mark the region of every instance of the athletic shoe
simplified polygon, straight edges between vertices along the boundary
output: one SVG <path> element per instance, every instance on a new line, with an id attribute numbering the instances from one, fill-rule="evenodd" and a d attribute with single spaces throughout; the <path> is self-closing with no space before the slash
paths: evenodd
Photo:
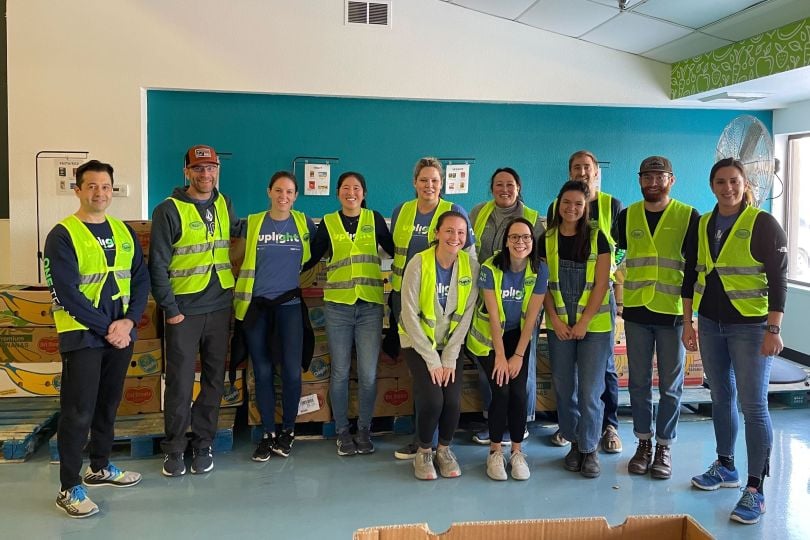
<path id="1" fill-rule="evenodd" d="M 348 430 L 338 433 L 338 438 L 336 442 L 337 448 L 337 454 L 340 456 L 354 456 L 357 452 L 357 447 L 353 438 Z"/>
<path id="2" fill-rule="evenodd" d="M 169 477 L 178 477 L 183 475 L 186 473 L 186 469 L 184 461 L 184 456 L 182 452 L 178 452 L 176 453 L 171 453 L 165 454 L 162 472 L 163 475 Z"/>
<path id="3" fill-rule="evenodd" d="M 372 454 L 375 450 L 374 446 L 371 440 L 370 433 L 369 429 L 362 429 L 358 431 L 354 440 L 356 448 L 356 452 L 359 454 Z"/>
<path id="4" fill-rule="evenodd" d="M 571 443 L 564 438 L 559 430 L 558 430 L 551 436 L 550 441 L 554 446 L 563 447 L 567 446 Z"/>
<path id="5" fill-rule="evenodd" d="M 487 460 L 486 472 L 488 477 L 497 481 L 505 481 L 508 477 L 506 471 L 506 464 L 503 452 L 497 451 L 496 452 L 492 452 L 488 455 Z"/>
<path id="6" fill-rule="evenodd" d="M 417 451 L 417 452 L 413 460 L 414 472 L 415 477 L 420 480 L 433 480 L 437 479 L 437 473 L 433 461 L 434 453 L 431 451 L 425 452 Z"/>
<path id="7" fill-rule="evenodd" d="M 743 494 L 731 514 L 730 519 L 745 524 L 755 524 L 760 520 L 761 514 L 765 513 L 764 495 L 751 488 L 742 488 Z"/>
<path id="8" fill-rule="evenodd" d="M 490 445 L 490 437 L 488 429 L 484 429 L 474 434 L 472 438 L 473 442 L 483 445 Z"/>
<path id="9" fill-rule="evenodd" d="M 191 466 L 191 472 L 194 474 L 202 474 L 210 472 L 214 468 L 214 464 L 212 452 L 212 447 L 193 449 L 193 458 Z"/>
<path id="10" fill-rule="evenodd" d="M 68 490 L 60 491 L 56 501 L 57 507 L 65 511 L 69 517 L 76 518 L 84 518 L 99 512 L 98 506 L 87 496 L 84 486 L 78 485 Z"/>
<path id="11" fill-rule="evenodd" d="M 449 478 L 459 477 L 462 474 L 458 463 L 456 457 L 449 447 L 440 447 L 436 453 L 436 461 L 439 467 L 439 472 L 442 477 Z"/>
<path id="12" fill-rule="evenodd" d="M 712 491 L 721 487 L 728 488 L 735 488 L 739 486 L 739 475 L 737 470 L 730 470 L 723 466 L 719 461 L 715 461 L 706 472 L 691 479 L 692 485 L 700 489 Z"/>
<path id="13" fill-rule="evenodd" d="M 514 480 L 528 480 L 530 477 L 530 471 L 524 452 L 512 452 L 510 459 L 511 475 Z"/>
<path id="14" fill-rule="evenodd" d="M 271 450 L 278 455 L 286 458 L 290 454 L 292 446 L 294 442 L 294 432 L 291 430 L 285 430 L 283 429 L 279 435 L 274 439 L 274 443 Z"/>
<path id="15" fill-rule="evenodd" d="M 265 462 L 269 460 L 273 452 L 272 448 L 274 444 L 274 439 L 273 435 L 265 433 L 262 438 L 252 456 L 251 460 L 258 462 Z"/>
<path id="16" fill-rule="evenodd" d="M 101 486 L 128 487 L 136 485 L 140 482 L 142 477 L 140 473 L 120 470 L 111 462 L 107 466 L 96 472 L 92 471 L 90 465 L 86 470 L 83 481 L 86 486 Z"/>
<path id="17" fill-rule="evenodd" d="M 395 459 L 404 460 L 411 460 L 415 458 L 418 451 L 418 447 L 415 443 L 411 442 L 395 451 L 394 454 Z"/>
<path id="18" fill-rule="evenodd" d="M 622 453 L 622 443 L 617 430 L 613 425 L 609 425 L 602 434 L 601 443 L 602 450 L 606 453 Z"/>

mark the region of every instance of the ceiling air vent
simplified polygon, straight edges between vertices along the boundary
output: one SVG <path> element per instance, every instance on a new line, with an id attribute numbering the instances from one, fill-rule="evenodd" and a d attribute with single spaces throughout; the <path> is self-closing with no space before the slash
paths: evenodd
<path id="1" fill-rule="evenodd" d="M 346 0 L 346 12 L 345 24 L 358 24 L 380 26 L 390 26 L 390 15 L 391 3 L 379 1 L 377 2 L 366 2 Z"/>

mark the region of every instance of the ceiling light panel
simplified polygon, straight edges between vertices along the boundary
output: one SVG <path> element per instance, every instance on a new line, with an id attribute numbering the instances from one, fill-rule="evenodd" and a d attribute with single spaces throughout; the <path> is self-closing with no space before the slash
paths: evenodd
<path id="1" fill-rule="evenodd" d="M 608 47 L 637 54 L 650 50 L 685 36 L 690 33 L 689 29 L 640 15 L 628 12 L 624 12 L 581 37 L 585 40 Z"/>
<path id="2" fill-rule="evenodd" d="M 619 14 L 618 9 L 613 9 L 585 0 L 541 0 L 518 19 L 519 22 L 535 27 L 574 37 L 579 37 Z"/>

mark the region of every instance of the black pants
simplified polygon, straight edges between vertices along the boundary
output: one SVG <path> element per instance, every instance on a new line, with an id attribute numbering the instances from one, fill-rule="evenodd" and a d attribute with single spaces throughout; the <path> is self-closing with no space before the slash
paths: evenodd
<path id="1" fill-rule="evenodd" d="M 449 445 L 459 422 L 460 410 L 461 386 L 463 367 L 461 360 L 456 363 L 455 381 L 444 387 L 434 384 L 424 359 L 412 348 L 403 348 L 402 351 L 412 376 L 415 403 L 417 435 L 419 447 L 424 449 L 432 447 L 433 436 L 438 424 L 439 436 L 438 444 Z"/>
<path id="2" fill-rule="evenodd" d="M 107 466 L 114 437 L 114 423 L 121 398 L 124 380 L 132 356 L 133 344 L 126 348 L 116 349 L 112 347 L 86 348 L 62 354 L 62 373 L 60 391 L 60 415 L 58 427 L 58 448 L 60 456 L 60 480 L 62 491 L 81 484 L 82 452 L 90 435 L 89 449 L 90 465 L 96 471 Z"/>
<path id="3" fill-rule="evenodd" d="M 206 314 L 186 315 L 181 323 L 173 325 L 167 324 L 165 330 L 166 358 L 166 386 L 164 396 L 164 427 L 166 436 L 160 445 L 165 453 L 184 452 L 187 446 L 186 431 L 191 425 L 192 435 L 192 447 L 197 448 L 206 448 L 211 446 L 216 433 L 220 404 L 224 390 L 225 364 L 228 348 L 231 309 L 227 308 Z M 191 405 L 194 380 L 195 361 L 198 351 L 201 361 L 200 393 Z"/>
<path id="4" fill-rule="evenodd" d="M 492 397 L 488 411 L 488 424 L 491 443 L 500 443 L 508 426 L 511 441 L 517 443 L 522 442 L 526 425 L 527 395 L 526 389 L 528 373 L 528 363 L 529 345 L 525 350 L 519 352 L 524 355 L 524 360 L 517 376 L 501 386 L 497 385 L 492 376 L 495 356 L 494 350 L 487 356 L 477 358 L 488 378 Z M 508 360 L 514 353 L 520 336 L 520 329 L 504 332 L 503 339 L 505 354 Z"/>

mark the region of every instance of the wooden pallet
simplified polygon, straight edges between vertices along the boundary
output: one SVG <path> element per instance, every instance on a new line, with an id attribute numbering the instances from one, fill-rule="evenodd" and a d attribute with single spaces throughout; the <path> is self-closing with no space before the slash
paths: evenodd
<path id="1" fill-rule="evenodd" d="M 159 442 L 165 437 L 163 413 L 151 413 L 139 415 L 118 417 L 115 423 L 115 434 L 114 445 L 129 445 L 131 458 L 148 458 L 160 453 Z M 236 413 L 236 408 L 221 408 L 219 416 L 218 425 L 212 447 L 214 452 L 226 452 L 233 449 L 233 430 Z M 59 463 L 58 441 L 56 435 L 49 441 L 50 459 L 51 463 Z"/>
<path id="2" fill-rule="evenodd" d="M 55 431 L 57 426 L 59 407 L 59 398 L 43 398 L 16 398 L 0 399 L 0 445 L 2 449 L 0 456 L 0 463 L 18 463 L 26 461 L 44 441 L 48 440 Z"/>

